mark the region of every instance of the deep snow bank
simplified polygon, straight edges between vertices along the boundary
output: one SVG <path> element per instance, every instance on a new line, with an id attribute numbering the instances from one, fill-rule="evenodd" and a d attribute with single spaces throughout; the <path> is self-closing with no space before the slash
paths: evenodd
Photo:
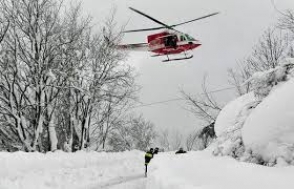
<path id="1" fill-rule="evenodd" d="M 258 102 L 255 97 L 253 91 L 240 97 L 234 100 L 225 106 L 219 114 L 215 123 L 215 128 L 217 139 L 212 147 L 213 154 L 218 155 L 228 155 L 233 157 L 238 158 L 244 153 L 245 149 L 243 145 L 241 129 L 248 116 L 253 108 L 257 106 Z"/>
<path id="2" fill-rule="evenodd" d="M 243 127 L 242 132 L 243 140 L 246 147 L 251 149 L 253 153 L 261 156 L 265 161 L 270 162 L 275 160 L 280 157 L 286 161 L 290 163 L 294 164 L 293 159 L 294 160 L 293 152 L 294 146 L 294 79 L 292 79 L 274 89 L 255 109 L 254 109 L 252 113 L 247 119 Z"/>
<path id="3" fill-rule="evenodd" d="M 252 108 L 252 106 L 255 106 L 256 100 L 253 92 L 246 94 L 234 100 L 226 105 L 219 114 L 215 123 L 215 131 L 217 136 L 219 137 L 224 134 L 232 132 L 241 128 L 242 126 L 240 123 L 241 119 L 245 119 L 248 111 L 247 110 Z"/>
<path id="4" fill-rule="evenodd" d="M 82 152 L 70 153 L 58 152 L 45 154 L 37 153 L 26 153 L 22 152 L 8 153 L 0 152 L 0 188 L 3 189 L 93 189 L 106 188 L 106 186 L 116 185 L 125 180 L 139 179 L 143 178 L 144 168 L 144 153 L 139 151 L 135 151 L 119 153 L 110 153 L 86 152 L 80 151 Z"/>
<path id="5" fill-rule="evenodd" d="M 274 165 L 278 163 L 284 165 L 288 163 L 294 164 L 293 160 L 294 158 L 294 112 L 294 88 L 293 80 L 294 74 L 294 59 L 287 59 L 275 68 L 264 72 L 255 73 L 250 80 L 252 92 L 244 95 L 226 105 L 220 113 L 216 121 L 215 130 L 218 137 L 211 148 L 215 155 L 229 155 L 237 159 L 258 163 L 270 165 Z"/>
<path id="6" fill-rule="evenodd" d="M 294 183 L 293 177 L 294 171 L 294 167 L 266 167 L 250 163 L 239 162 L 229 157 L 216 157 L 208 153 L 201 151 L 197 152 L 190 152 L 186 154 L 176 155 L 172 153 L 168 154 L 160 154 L 153 159 L 150 166 L 154 167 L 154 171 L 148 176 L 147 188 L 158 189 L 277 189 L 281 188 L 286 189 L 294 189 Z"/>

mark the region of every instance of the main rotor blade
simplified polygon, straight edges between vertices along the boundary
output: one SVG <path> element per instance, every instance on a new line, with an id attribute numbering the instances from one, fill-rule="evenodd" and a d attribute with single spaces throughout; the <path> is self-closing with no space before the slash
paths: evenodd
<path id="1" fill-rule="evenodd" d="M 159 24 L 164 26 L 165 27 L 160 27 L 146 28 L 142 29 L 128 30 L 124 31 L 124 33 L 141 32 L 148 31 L 152 31 L 166 28 L 169 29 L 174 30 L 174 31 L 182 33 L 182 32 L 179 31 L 174 29 L 174 27 L 181 25 L 182 25 L 199 20 L 213 16 L 219 14 L 219 12 L 212 13 L 195 19 L 180 23 L 172 25 L 170 25 L 170 26 L 163 23 L 140 11 L 131 7 L 128 7 L 135 12 L 144 16 Z"/>
<path id="2" fill-rule="evenodd" d="M 173 27 L 172 28 L 177 26 L 186 24 L 192 22 L 206 18 L 219 14 L 219 12 L 214 12 L 216 13 L 209 14 L 195 19 L 184 22 L 177 24 L 172 25 L 169 27 Z"/>
<path id="3" fill-rule="evenodd" d="M 165 28 L 172 29 L 171 27 L 160 21 L 156 19 L 155 19 L 152 17 L 138 10 L 131 7 L 128 7 L 135 12 L 139 13 L 137 14 L 141 14 L 141 15 L 146 17 L 159 24 L 164 26 Z"/>
<path id="4" fill-rule="evenodd" d="M 139 29 L 130 30 L 126 30 L 122 32 L 124 33 L 129 33 L 136 32 L 151 31 L 162 29 L 167 28 L 165 27 L 155 27 L 151 28 Z"/>

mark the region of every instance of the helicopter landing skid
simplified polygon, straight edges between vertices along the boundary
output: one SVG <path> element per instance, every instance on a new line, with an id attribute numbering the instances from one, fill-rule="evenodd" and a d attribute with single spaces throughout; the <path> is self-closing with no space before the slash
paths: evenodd
<path id="1" fill-rule="evenodd" d="M 193 58 L 193 55 L 189 55 L 191 56 L 182 57 L 184 58 L 179 58 L 169 59 L 169 58 L 165 60 L 162 60 L 162 62 L 166 62 L 175 61 L 184 60 Z"/>

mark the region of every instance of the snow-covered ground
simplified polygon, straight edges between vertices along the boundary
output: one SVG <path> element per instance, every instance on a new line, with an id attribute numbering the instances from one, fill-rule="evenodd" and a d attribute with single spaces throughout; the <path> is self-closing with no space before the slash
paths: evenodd
<path id="1" fill-rule="evenodd" d="M 49 153 L 45 154 L 37 153 L 25 153 L 23 152 L 7 153 L 0 152 L 0 189 L 89 189 L 108 188 L 109 186 L 124 185 L 122 183 L 127 180 L 129 181 L 136 180 L 136 183 L 140 183 L 144 175 L 144 170 L 142 164 L 144 167 L 143 152 L 135 151 L 130 152 L 118 153 L 112 153 L 82 152 L 72 153 L 70 154 L 62 152 Z M 129 182 L 125 184 L 133 184 Z"/>
<path id="2" fill-rule="evenodd" d="M 112 189 L 235 189 L 294 189 L 294 183 L 294 124 L 294 104 L 292 99 L 294 95 L 294 58 L 274 69 L 254 74 L 251 80 L 253 91 L 236 99 L 223 108 L 218 117 L 215 124 L 215 130 L 218 137 L 210 147 L 204 151 L 177 155 L 171 152 L 157 154 L 150 164 L 148 178 L 144 178 L 144 152 L 136 151 L 116 153 L 94 152 L 88 152 L 82 151 L 74 153 L 67 153 L 60 151 L 45 154 L 17 152 L 13 153 L 0 152 L 0 189 L 101 189 L 105 188 Z M 262 166 L 254 163 L 275 166 L 271 167 Z"/>
<path id="3" fill-rule="evenodd" d="M 229 157 L 217 157 L 213 156 L 208 152 L 190 152 L 186 154 L 175 155 L 174 153 L 161 153 L 155 156 L 150 164 L 148 177 L 144 178 L 144 152 L 134 151 L 131 152 L 115 153 L 81 152 L 69 154 L 61 152 L 44 154 L 36 153 L 25 153 L 21 152 L 13 153 L 0 153 L 0 189 L 88 189 L 101 189 L 105 188 L 110 189 L 193 189 L 259 189 L 263 188 L 270 189 L 294 189 L 294 166 L 282 167 L 267 167 L 249 163 L 239 162 Z"/>

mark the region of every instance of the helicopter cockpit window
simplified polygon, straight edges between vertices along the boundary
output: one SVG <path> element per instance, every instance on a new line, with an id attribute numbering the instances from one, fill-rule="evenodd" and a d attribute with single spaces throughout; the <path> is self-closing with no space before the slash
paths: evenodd
<path id="1" fill-rule="evenodd" d="M 183 35 L 180 36 L 180 41 L 185 41 L 186 39 L 187 38 Z"/>
<path id="2" fill-rule="evenodd" d="M 190 36 L 186 34 L 187 35 L 185 35 L 188 40 L 190 41 L 194 41 L 195 39 Z"/>

